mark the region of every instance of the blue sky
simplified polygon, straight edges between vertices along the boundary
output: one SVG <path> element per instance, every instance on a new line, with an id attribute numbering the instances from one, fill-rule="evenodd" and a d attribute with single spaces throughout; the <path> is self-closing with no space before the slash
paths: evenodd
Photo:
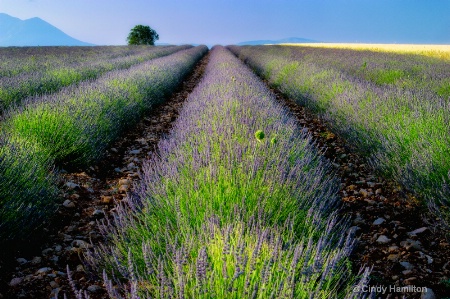
<path id="1" fill-rule="evenodd" d="M 40 17 L 75 38 L 84 41 L 102 45 L 110 45 L 125 44 L 128 32 L 135 25 L 140 24 L 149 25 L 160 34 L 160 42 L 177 43 L 232 44 L 244 41 L 262 39 L 279 39 L 289 37 L 299 37 L 328 42 L 401 43 L 427 43 L 450 44 L 450 0 L 277 0 L 105 0 L 0 0 L 0 11 L 22 19 Z"/>

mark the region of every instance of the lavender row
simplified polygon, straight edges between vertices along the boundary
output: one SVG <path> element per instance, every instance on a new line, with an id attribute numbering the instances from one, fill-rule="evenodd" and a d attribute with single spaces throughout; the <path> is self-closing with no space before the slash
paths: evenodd
<path id="1" fill-rule="evenodd" d="M 450 97 L 450 61 L 427 56 L 411 54 L 390 52 L 379 52 L 367 50 L 359 50 L 313 47 L 289 46 L 272 46 L 276 52 L 293 61 L 311 62 L 323 68 L 332 69 L 350 76 L 364 80 L 385 88 L 395 88 L 411 90 L 415 90 L 422 93 L 423 97 L 430 101 L 436 101 L 440 98 L 447 99 Z"/>
<path id="2" fill-rule="evenodd" d="M 88 266 L 103 275 L 110 298 L 142 298 L 360 298 L 362 294 L 351 292 L 351 285 L 358 282 L 351 270 L 347 259 L 353 244 L 352 239 L 345 234 L 348 227 L 345 221 L 338 221 L 334 212 L 339 206 L 338 192 L 339 184 L 330 171 L 329 163 L 318 155 L 309 137 L 302 133 L 294 118 L 276 102 L 274 96 L 256 76 L 228 51 L 222 47 L 214 47 L 204 77 L 189 97 L 168 137 L 159 142 L 157 152 L 144 164 L 141 183 L 135 186 L 136 194 L 127 198 L 127 205 L 120 205 L 112 222 L 103 224 L 101 228 L 108 242 L 87 253 Z M 367 277 L 367 271 L 362 275 L 361 284 Z M 79 298 L 83 297 L 82 291 L 76 291 Z"/>
<path id="3" fill-rule="evenodd" d="M 137 65 L 126 70 L 109 72 L 96 81 L 84 82 L 51 95 L 35 98 L 22 107 L 8 111 L 2 123 L 0 138 L 2 145 L 0 152 L 0 230 L 3 238 L 20 238 L 27 235 L 47 217 L 53 213 L 57 199 L 52 171 L 54 163 L 86 164 L 102 156 L 106 147 L 126 128 L 136 123 L 143 114 L 165 98 L 183 79 L 207 50 L 204 45 L 194 48 L 180 51 L 174 54 Z"/>
<path id="4" fill-rule="evenodd" d="M 350 75 L 347 71 L 342 72 L 333 65 L 351 57 L 343 58 L 334 52 L 336 63 L 327 55 L 322 62 L 320 52 L 312 56 L 315 60 L 304 58 L 299 53 L 296 58 L 286 54 L 290 52 L 282 47 L 229 47 L 272 84 L 301 104 L 314 110 L 328 121 L 333 128 L 345 137 L 367 157 L 368 162 L 385 175 L 394 179 L 425 199 L 429 206 L 442 217 L 443 221 L 450 221 L 450 191 L 448 187 L 450 183 L 450 138 L 448 133 L 450 128 L 450 109 L 448 96 L 440 96 L 431 88 L 410 88 L 386 84 L 381 85 L 368 81 L 362 76 Z M 448 80 L 442 73 L 449 73 L 449 67 L 441 66 L 440 74 L 435 75 L 438 80 Z M 397 63 L 402 65 L 402 59 Z"/>
<path id="5" fill-rule="evenodd" d="M 76 53 L 79 54 L 74 57 L 69 56 L 72 51 L 70 47 L 65 48 L 67 51 L 66 55 L 62 54 L 60 48 L 56 48 L 59 55 L 49 53 L 36 57 L 31 55 L 21 63 L 16 66 L 11 66 L 7 63 L 7 71 L 13 74 L 18 73 L 17 75 L 0 77 L 0 109 L 3 110 L 14 104 L 19 104 L 26 97 L 54 92 L 59 90 L 64 87 L 85 80 L 92 80 L 97 78 L 106 72 L 114 70 L 124 69 L 136 64 L 155 58 L 171 54 L 177 51 L 189 48 L 191 46 L 170 46 L 168 47 L 121 47 L 118 52 L 116 47 L 102 47 L 94 51 L 95 48 L 89 47 L 80 49 L 87 49 Z M 11 59 L 7 62 L 16 62 L 17 59 Z M 26 66 L 29 66 L 29 71 L 24 71 Z M 90 48 L 93 53 L 89 52 Z"/>
<path id="6" fill-rule="evenodd" d="M 82 63 L 88 60 L 99 60 L 112 59 L 124 56 L 134 55 L 146 50 L 145 47 L 104 46 L 87 47 L 83 46 L 73 46 L 69 47 L 61 46 L 50 46 L 48 47 L 4 47 L 0 48 L 0 78 L 5 77 L 11 77 L 28 72 L 42 71 L 54 68 Z"/>

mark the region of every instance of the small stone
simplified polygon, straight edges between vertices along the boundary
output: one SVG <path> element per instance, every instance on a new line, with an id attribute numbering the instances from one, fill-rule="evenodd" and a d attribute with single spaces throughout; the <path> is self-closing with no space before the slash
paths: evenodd
<path id="1" fill-rule="evenodd" d="M 394 262 L 398 261 L 398 260 L 400 256 L 400 254 L 390 254 L 387 258 L 387 260 Z"/>
<path id="2" fill-rule="evenodd" d="M 347 190 L 350 191 L 354 191 L 355 190 L 357 186 L 355 185 L 351 185 L 347 187 Z"/>
<path id="3" fill-rule="evenodd" d="M 71 195 L 70 194 L 70 199 L 72 200 L 76 200 L 81 196 L 79 194 L 75 193 Z"/>
<path id="4" fill-rule="evenodd" d="M 21 265 L 23 265 L 27 263 L 28 261 L 26 259 L 22 258 L 17 258 L 16 261 Z"/>
<path id="5" fill-rule="evenodd" d="M 422 299 L 436 299 L 436 297 L 432 289 L 428 288 L 425 288 L 425 292 L 422 293 L 421 298 Z"/>
<path id="6" fill-rule="evenodd" d="M 404 247 L 405 249 L 410 251 L 414 249 L 417 250 L 422 250 L 421 243 L 421 242 L 417 240 L 408 239 L 405 241 L 400 242 L 400 246 Z"/>
<path id="7" fill-rule="evenodd" d="M 399 263 L 407 270 L 412 270 L 414 267 L 412 264 L 406 261 L 402 262 Z"/>
<path id="8" fill-rule="evenodd" d="M 114 171 L 120 173 L 123 171 L 119 168 L 115 168 Z"/>
<path id="9" fill-rule="evenodd" d="M 410 270 L 405 270 L 401 272 L 403 273 L 401 274 L 408 275 L 410 274 L 414 271 Z"/>
<path id="10" fill-rule="evenodd" d="M 123 185 L 130 185 L 131 181 L 130 183 L 130 180 L 126 179 L 120 179 L 118 184 L 120 185 L 118 186 Z"/>
<path id="11" fill-rule="evenodd" d="M 130 151 L 130 154 L 135 155 L 142 153 L 141 152 L 141 151 L 139 148 L 138 150 L 134 150 Z"/>
<path id="12" fill-rule="evenodd" d="M 36 274 L 45 274 L 53 270 L 51 269 L 53 268 L 47 267 L 43 267 L 36 271 Z"/>
<path id="13" fill-rule="evenodd" d="M 111 148 L 111 151 L 116 153 L 119 151 L 115 148 Z"/>
<path id="14" fill-rule="evenodd" d="M 392 280 L 395 280 L 393 281 L 398 280 L 399 277 L 397 275 L 393 275 L 395 276 L 392 276 Z"/>
<path id="15" fill-rule="evenodd" d="M 42 255 L 46 256 L 47 255 L 51 254 L 53 251 L 53 249 L 51 248 L 46 248 L 48 249 L 45 249 L 42 251 Z"/>
<path id="16" fill-rule="evenodd" d="M 31 261 L 32 264 L 35 265 L 40 264 L 42 260 L 42 258 L 40 257 L 34 257 Z"/>
<path id="17" fill-rule="evenodd" d="M 55 255 L 53 256 L 48 260 L 51 261 L 56 265 L 59 260 L 59 257 Z"/>
<path id="18" fill-rule="evenodd" d="M 359 215 L 357 215 L 357 216 L 353 222 L 355 224 L 363 224 L 365 223 L 363 218 Z"/>
<path id="19" fill-rule="evenodd" d="M 128 190 L 129 186 L 127 185 L 121 185 L 118 190 L 119 193 L 126 193 Z"/>
<path id="20" fill-rule="evenodd" d="M 379 188 L 375 190 L 375 194 L 378 195 L 382 193 L 382 189 L 380 188 Z"/>
<path id="21" fill-rule="evenodd" d="M 60 245 L 56 245 L 55 247 L 55 251 L 58 252 L 60 252 L 62 250 L 62 246 Z"/>
<path id="22" fill-rule="evenodd" d="M 430 256 L 429 255 L 425 255 L 425 256 L 427 259 L 427 263 L 429 264 L 433 263 L 433 258 Z"/>
<path id="23" fill-rule="evenodd" d="M 71 244 L 73 247 L 86 249 L 88 248 L 92 248 L 92 245 L 82 240 L 74 240 Z"/>
<path id="24" fill-rule="evenodd" d="M 81 187 L 77 184 L 70 181 L 66 183 L 66 186 L 70 189 L 74 189 L 79 188 Z"/>
<path id="25" fill-rule="evenodd" d="M 77 229 L 77 226 L 73 225 L 70 226 L 69 225 L 65 231 L 68 232 L 72 232 Z"/>
<path id="26" fill-rule="evenodd" d="M 376 202 L 373 200 L 372 200 L 365 198 L 364 201 L 368 203 L 370 205 L 375 205 Z"/>
<path id="27" fill-rule="evenodd" d="M 74 239 L 73 238 L 72 236 L 67 234 L 63 234 L 64 240 L 62 241 L 66 242 L 70 242 Z"/>
<path id="28" fill-rule="evenodd" d="M 389 252 L 394 252 L 398 250 L 400 248 L 398 246 L 394 245 L 392 247 L 391 245 L 388 249 Z"/>
<path id="29" fill-rule="evenodd" d="M 92 217 L 93 216 L 97 218 L 101 218 L 105 216 L 104 211 L 99 209 L 97 209 L 92 213 Z"/>
<path id="30" fill-rule="evenodd" d="M 13 278 L 10 282 L 9 284 L 11 287 L 15 287 L 19 285 L 23 282 L 23 277 L 15 277 L 17 278 Z"/>
<path id="31" fill-rule="evenodd" d="M 54 281 L 51 281 L 50 284 L 50 286 L 54 289 L 59 287 L 59 284 Z"/>
<path id="32" fill-rule="evenodd" d="M 404 281 L 405 286 L 406 285 L 413 285 L 414 281 L 417 280 L 417 277 L 411 277 L 407 279 Z"/>
<path id="33" fill-rule="evenodd" d="M 83 265 L 79 264 L 78 266 L 77 264 L 76 271 L 80 272 L 84 272 L 85 271 Z"/>
<path id="34" fill-rule="evenodd" d="M 64 201 L 63 206 L 67 208 L 75 208 L 75 204 L 71 201 L 67 199 L 67 200 Z"/>
<path id="35" fill-rule="evenodd" d="M 383 223 L 384 221 L 385 223 L 385 219 L 383 218 L 380 218 L 376 219 L 373 223 L 373 225 L 379 225 Z"/>
<path id="36" fill-rule="evenodd" d="M 58 297 L 60 292 L 60 288 L 58 287 L 53 289 L 52 290 L 50 296 L 51 294 L 51 298 L 60 298 Z"/>
<path id="37" fill-rule="evenodd" d="M 127 167 L 127 168 L 131 170 L 135 168 L 136 167 L 134 163 L 132 162 L 128 164 Z"/>
<path id="38" fill-rule="evenodd" d="M 113 202 L 113 197 L 111 196 L 101 196 L 101 202 L 104 204 L 112 204 Z"/>
<path id="39" fill-rule="evenodd" d="M 356 226 L 353 226 L 349 228 L 348 231 L 349 234 L 354 233 L 356 233 L 359 229 L 360 231 L 360 227 Z"/>
<path id="40" fill-rule="evenodd" d="M 367 182 L 368 187 L 370 188 L 374 188 L 376 185 L 376 183 L 372 182 Z"/>
<path id="41" fill-rule="evenodd" d="M 390 242 L 392 240 L 390 239 L 384 235 L 380 235 L 376 241 L 377 243 L 382 244 L 386 244 Z"/>
<path id="42" fill-rule="evenodd" d="M 97 285 L 90 285 L 87 289 L 89 292 L 94 293 L 100 292 L 102 289 L 103 288 Z"/>
<path id="43" fill-rule="evenodd" d="M 363 197 L 367 197 L 369 193 L 368 192 L 366 189 L 360 189 L 359 191 L 359 195 L 360 193 Z"/>
<path id="44" fill-rule="evenodd" d="M 406 233 L 410 236 L 414 236 L 418 234 L 422 233 L 427 230 L 429 229 L 427 227 L 423 227 L 418 229 L 417 229 L 413 231 Z"/>

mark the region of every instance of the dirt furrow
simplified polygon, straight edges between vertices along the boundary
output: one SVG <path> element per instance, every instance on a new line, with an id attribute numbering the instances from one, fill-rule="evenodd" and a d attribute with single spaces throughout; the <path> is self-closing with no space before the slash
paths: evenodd
<path id="1" fill-rule="evenodd" d="M 364 159 L 341 138 L 330 131 L 329 126 L 304 107 L 300 106 L 277 90 L 271 88 L 278 98 L 297 118 L 303 130 L 308 130 L 323 155 L 333 162 L 334 170 L 341 180 L 340 194 L 343 202 L 342 217 L 351 217 L 352 225 L 351 229 L 359 240 L 351 257 L 356 273 L 361 266 L 373 267 L 369 287 L 386 286 L 379 295 L 380 298 L 439 298 L 450 297 L 450 246 L 445 234 L 445 230 L 419 201 L 410 193 L 397 184 L 378 176 L 375 171 L 365 164 Z M 426 295 L 420 293 L 424 287 L 431 289 L 426 293 L 431 297 L 420 297 Z M 398 288 L 409 286 L 404 293 Z M 432 297 L 432 292 L 437 297 Z"/>
<path id="2" fill-rule="evenodd" d="M 124 199 L 129 192 L 133 192 L 133 185 L 139 178 L 139 170 L 143 161 L 153 152 L 160 138 L 169 132 L 185 100 L 200 80 L 207 64 L 209 53 L 196 66 L 194 70 L 186 79 L 181 86 L 167 101 L 156 107 L 136 126 L 127 132 L 109 148 L 104 157 L 98 164 L 85 169 L 62 171 L 61 180 L 61 188 L 64 199 L 56 218 L 45 230 L 46 232 L 38 246 L 35 240 L 25 243 L 15 244 L 15 252 L 3 266 L 1 280 L 5 280 L 0 287 L 0 298 L 63 298 L 65 293 L 71 299 L 73 295 L 67 279 L 66 266 L 70 267 L 73 279 L 78 289 L 86 290 L 91 298 L 107 298 L 101 278 L 93 276 L 83 263 L 82 255 L 84 250 L 102 241 L 96 221 L 112 216 L 115 204 Z"/>

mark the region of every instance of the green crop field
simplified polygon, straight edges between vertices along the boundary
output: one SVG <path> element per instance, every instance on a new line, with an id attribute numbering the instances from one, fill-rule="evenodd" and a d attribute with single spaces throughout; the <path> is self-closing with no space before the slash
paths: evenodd
<path id="1" fill-rule="evenodd" d="M 436 273 L 450 257 L 443 238 L 431 245 L 440 253 L 436 256 L 424 249 L 423 232 L 430 231 L 431 224 L 417 221 L 418 227 L 397 230 L 404 214 L 394 211 L 361 224 L 361 213 L 376 211 L 391 201 L 413 200 L 402 205 L 415 207 L 442 228 L 438 236 L 446 236 L 450 220 L 450 66 L 448 46 L 410 46 L 310 44 L 294 45 L 214 46 L 210 51 L 206 46 L 160 46 L 9 48 L 0 49 L 0 235 L 2 248 L 14 247 L 49 231 L 49 239 L 64 238 L 65 250 L 53 245 L 43 252 L 76 252 L 81 264 L 76 266 L 68 257 L 54 262 L 55 271 L 36 262 L 37 271 L 64 274 L 65 292 L 81 299 L 90 297 L 81 273 L 90 273 L 90 293 L 96 285 L 104 298 L 366 298 L 376 292 L 365 291 L 368 285 L 385 284 L 393 276 L 371 268 L 370 257 L 361 257 L 360 241 L 392 254 L 382 262 L 396 261 L 392 271 L 404 272 L 410 257 L 418 255 Z M 328 153 L 327 142 L 337 137 L 345 143 L 346 151 L 363 159 L 356 167 L 372 169 L 381 179 L 362 180 L 350 171 L 348 177 L 335 169 L 345 152 Z M 100 174 L 90 182 L 109 184 L 107 190 L 97 186 L 64 181 L 109 164 L 114 171 Z M 63 229 L 76 237 L 51 231 L 49 224 L 75 207 L 81 211 Z M 153 147 L 118 149 L 112 146 L 131 134 L 136 140 L 156 139 Z M 316 119 L 310 126 L 299 120 L 295 109 L 280 102 L 280 94 L 291 99 L 294 106 L 309 111 Z M 80 196 L 107 203 L 113 210 L 99 209 L 97 203 L 82 203 L 90 206 L 89 215 L 82 209 Z M 358 229 L 368 236 L 380 223 L 394 229 L 360 240 L 355 235 Z M 447 293 L 446 274 L 432 286 L 441 294 Z M 202 68 L 191 92 L 184 92 L 188 78 Z M 121 158 L 136 173 L 127 177 L 117 163 Z M 148 126 L 168 127 L 161 131 L 138 131 L 143 120 Z M 75 228 L 81 222 L 86 223 L 92 243 Z M 181 90 L 182 105 L 167 103 L 168 99 Z M 399 246 L 416 249 L 413 253 L 400 254 Z M 68 264 L 66 274 L 56 269 L 63 262 Z M 359 200 L 360 206 L 343 204 L 350 199 Z M 416 283 L 426 293 L 427 279 Z M 161 111 L 170 112 L 157 120 L 152 116 Z M 401 191 L 383 192 L 391 185 Z M 326 131 L 313 131 L 318 122 Z M 19 278 L 15 276 L 8 286 L 14 287 Z M 411 277 L 406 275 L 399 283 L 406 284 Z M 347 167 L 355 167 L 355 161 L 349 159 Z M 353 175 L 356 183 L 348 183 L 347 178 Z"/>

